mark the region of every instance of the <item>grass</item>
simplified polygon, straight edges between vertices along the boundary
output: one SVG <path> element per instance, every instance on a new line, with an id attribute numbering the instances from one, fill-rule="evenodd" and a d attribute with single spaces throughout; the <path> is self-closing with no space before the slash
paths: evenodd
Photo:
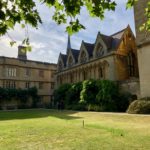
<path id="1" fill-rule="evenodd" d="M 150 146 L 150 116 L 139 115 L 117 114 L 110 113 L 88 112 L 62 111 L 62 112 L 54 110 L 44 110 L 29 110 L 7 111 L 0 111 L 0 150 L 64 150 L 149 150 Z M 85 124 L 83 128 L 83 126 L 83 119 Z"/>

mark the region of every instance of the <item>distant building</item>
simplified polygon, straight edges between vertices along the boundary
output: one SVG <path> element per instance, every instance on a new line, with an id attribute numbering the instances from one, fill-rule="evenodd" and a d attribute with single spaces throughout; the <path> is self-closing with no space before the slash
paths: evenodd
<path id="1" fill-rule="evenodd" d="M 105 35 L 98 32 L 95 43 L 89 43 L 82 41 L 79 51 L 71 48 L 70 38 L 68 38 L 68 44 L 67 49 L 65 54 L 60 53 L 58 60 L 56 77 L 57 81 L 57 86 L 58 86 L 64 83 L 73 83 L 81 81 L 88 79 L 106 79 L 116 81 L 120 83 L 122 90 L 130 92 L 139 96 L 139 74 L 138 69 L 137 50 L 135 42 L 135 38 L 129 26 L 128 27 L 112 35 Z"/>
<path id="2" fill-rule="evenodd" d="M 43 62 L 28 60 L 27 57 L 25 48 L 23 46 L 19 46 L 18 49 L 18 58 L 13 58 L 0 56 L 0 87 L 7 88 L 20 88 L 25 89 L 33 87 L 36 87 L 38 90 L 38 94 L 40 97 L 41 101 L 41 105 L 49 104 L 52 99 L 53 95 L 54 84 L 54 75 L 56 71 L 56 64 L 54 64 Z"/>

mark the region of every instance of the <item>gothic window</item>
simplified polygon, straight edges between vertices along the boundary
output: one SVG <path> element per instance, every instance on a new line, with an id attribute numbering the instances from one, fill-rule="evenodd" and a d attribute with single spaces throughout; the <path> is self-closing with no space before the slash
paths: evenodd
<path id="1" fill-rule="evenodd" d="M 82 51 L 81 55 L 80 60 L 81 63 L 85 63 L 87 61 L 87 57 L 85 51 Z"/>
<path id="2" fill-rule="evenodd" d="M 73 64 L 73 59 L 70 55 L 68 63 L 68 67 L 71 67 Z"/>
<path id="3" fill-rule="evenodd" d="M 73 83 L 73 75 L 74 74 L 70 73 L 70 82 Z"/>
<path id="4" fill-rule="evenodd" d="M 103 49 L 101 48 L 103 48 L 101 44 L 99 43 L 96 49 L 96 57 L 99 57 L 103 55 L 104 53 Z"/>
<path id="5" fill-rule="evenodd" d="M 61 60 L 58 65 L 58 70 L 61 71 L 63 67 Z"/>
<path id="6" fill-rule="evenodd" d="M 131 77 L 135 76 L 135 68 L 134 64 L 135 60 L 135 55 L 131 52 L 130 52 L 127 57 L 127 61 L 128 65 L 129 76 Z"/>
<path id="7" fill-rule="evenodd" d="M 104 71 L 102 66 L 100 66 L 98 71 L 99 75 L 99 77 L 100 79 L 104 77 Z"/>
<path id="8" fill-rule="evenodd" d="M 86 70 L 83 70 L 83 80 L 86 80 L 87 78 L 87 74 Z"/>

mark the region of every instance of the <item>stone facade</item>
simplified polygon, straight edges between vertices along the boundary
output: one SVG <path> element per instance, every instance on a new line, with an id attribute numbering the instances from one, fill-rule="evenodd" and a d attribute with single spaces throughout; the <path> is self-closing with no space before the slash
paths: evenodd
<path id="1" fill-rule="evenodd" d="M 136 31 L 136 43 L 138 48 L 137 53 L 138 51 L 138 57 L 139 71 L 140 83 L 141 93 L 141 97 L 150 97 L 150 66 L 149 68 L 150 60 L 150 33 L 149 33 L 146 31 L 140 31 L 139 28 L 147 19 L 146 18 L 144 15 L 145 9 L 146 6 L 149 1 L 150 0 L 139 0 L 136 4 L 134 8 L 135 19 Z"/>
<path id="2" fill-rule="evenodd" d="M 70 39 L 68 41 L 68 45 L 66 54 L 60 54 L 58 59 L 57 70 L 56 77 L 57 75 L 57 86 L 58 86 L 65 83 L 73 83 L 81 81 L 88 79 L 106 79 L 116 81 L 124 81 L 128 80 L 129 81 L 135 79 L 139 80 L 138 79 L 139 74 L 138 71 L 137 55 L 137 51 L 135 43 L 135 38 L 129 26 L 128 27 L 114 34 L 109 36 L 98 33 L 97 36 L 95 43 L 87 43 L 83 41 L 82 41 L 81 45 L 80 50 L 76 50 L 71 48 Z"/>
<path id="3" fill-rule="evenodd" d="M 13 58 L 0 56 L 0 87 L 9 88 L 21 88 L 23 89 L 33 87 L 37 87 L 38 91 L 38 95 L 40 96 L 41 100 L 41 105 L 49 104 L 52 98 L 54 86 L 54 75 L 56 71 L 56 64 L 52 64 L 43 62 L 28 60 L 26 56 L 26 53 L 21 53 L 21 57 L 19 57 L 20 55 L 18 54 L 18 58 Z M 19 52 L 21 47 L 19 47 Z"/>

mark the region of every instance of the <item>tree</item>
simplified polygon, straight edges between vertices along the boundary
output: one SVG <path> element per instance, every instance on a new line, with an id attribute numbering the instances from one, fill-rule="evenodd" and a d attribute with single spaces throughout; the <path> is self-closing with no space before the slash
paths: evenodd
<path id="1" fill-rule="evenodd" d="M 116 0 L 38 0 L 38 2 L 46 4 L 46 6 L 50 8 L 54 7 L 54 13 L 52 19 L 58 24 L 66 24 L 66 31 L 70 34 L 77 32 L 82 29 L 86 29 L 84 25 L 80 24 L 78 17 L 82 8 L 82 7 L 86 7 L 91 17 L 98 17 L 102 20 L 104 18 L 104 14 L 106 10 L 111 11 L 115 11 L 116 5 L 117 5 Z M 0 3 L 0 36 L 6 34 L 9 29 L 13 29 L 16 24 L 17 23 L 22 24 L 20 25 L 24 28 L 26 24 L 29 24 L 35 28 L 38 28 L 38 24 L 43 22 L 42 21 L 36 7 L 36 4 L 34 0 L 1 0 Z M 149 1 L 146 10 L 147 22 L 143 23 L 142 29 L 147 29 L 145 30 L 150 31 L 150 3 Z M 127 8 L 131 8 L 138 0 L 128 0 L 127 3 Z M 29 41 L 28 38 L 23 41 L 25 45 L 29 45 Z M 12 45 L 14 44 L 12 40 Z"/>

